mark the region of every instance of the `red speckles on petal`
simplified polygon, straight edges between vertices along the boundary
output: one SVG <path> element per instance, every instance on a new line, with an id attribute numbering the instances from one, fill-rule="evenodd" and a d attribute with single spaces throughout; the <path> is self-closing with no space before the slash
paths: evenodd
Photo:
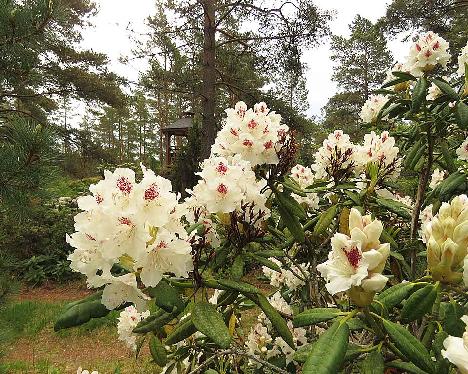
<path id="1" fill-rule="evenodd" d="M 436 44 L 435 42 L 432 48 L 434 50 L 436 50 L 440 48 L 440 44 L 439 41 L 436 41 Z"/>
<path id="2" fill-rule="evenodd" d="M 100 194 L 96 194 L 95 199 L 97 204 L 101 204 L 104 200 L 102 196 Z"/>
<path id="3" fill-rule="evenodd" d="M 227 194 L 228 190 L 227 186 L 222 183 L 220 184 L 219 184 L 217 188 L 217 192 L 224 195 Z"/>
<path id="4" fill-rule="evenodd" d="M 120 217 L 118 220 L 120 221 L 118 222 L 124 225 L 132 226 L 133 224 L 131 220 L 125 217 Z"/>
<path id="5" fill-rule="evenodd" d="M 359 265 L 360 262 L 362 258 L 362 255 L 358 248 L 354 246 L 351 249 L 343 248 L 343 250 L 351 266 L 356 269 Z"/>
<path id="6" fill-rule="evenodd" d="M 128 178 L 121 176 L 123 177 L 118 178 L 117 181 L 117 188 L 122 192 L 125 194 L 130 194 L 131 190 L 132 192 L 133 187 L 132 183 L 128 180 Z"/>
<path id="7" fill-rule="evenodd" d="M 432 55 L 432 52 L 430 50 L 426 50 L 426 52 L 424 54 L 425 57 L 428 58 Z"/>
<path id="8" fill-rule="evenodd" d="M 148 201 L 151 201 L 159 197 L 160 193 L 159 192 L 159 186 L 155 183 L 154 183 L 151 185 L 145 190 L 144 195 L 144 199 Z"/>
<path id="9" fill-rule="evenodd" d="M 253 129 L 257 127 L 257 123 L 256 121 L 252 119 L 252 120 L 249 121 L 248 126 L 249 129 Z"/>
<path id="10" fill-rule="evenodd" d="M 242 144 L 247 147 L 251 147 L 253 146 L 253 142 L 251 140 L 247 139 L 245 139 Z"/>
<path id="11" fill-rule="evenodd" d="M 420 45 L 416 43 L 416 45 L 415 46 L 417 51 L 420 52 L 421 50 L 421 46 Z"/>
<path id="12" fill-rule="evenodd" d="M 216 171 L 220 174 L 224 175 L 228 171 L 228 167 L 222 162 L 219 162 L 219 163 L 216 168 Z"/>
<path id="13" fill-rule="evenodd" d="M 273 143 L 270 139 L 270 141 L 264 143 L 264 148 L 267 149 L 271 149 L 273 147 Z"/>
<path id="14" fill-rule="evenodd" d="M 97 240 L 92 236 L 88 234 L 85 234 L 87 239 L 93 241 Z"/>
<path id="15" fill-rule="evenodd" d="M 236 129 L 232 128 L 231 127 L 230 132 L 231 134 L 237 137 L 238 135 L 238 131 Z"/>
<path id="16" fill-rule="evenodd" d="M 157 246 L 157 249 L 161 249 L 169 247 L 168 246 L 168 244 L 164 241 L 160 241 Z"/>

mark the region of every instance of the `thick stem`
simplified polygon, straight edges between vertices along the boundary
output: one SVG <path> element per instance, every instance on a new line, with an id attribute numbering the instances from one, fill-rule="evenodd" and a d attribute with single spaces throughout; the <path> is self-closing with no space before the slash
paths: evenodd
<path id="1" fill-rule="evenodd" d="M 424 198 L 429 178 L 431 174 L 431 170 L 433 162 L 433 147 L 432 126 L 433 125 L 429 124 L 427 130 L 427 138 L 428 150 L 427 161 L 425 166 L 421 172 L 419 182 L 415 204 L 412 214 L 411 229 L 410 237 L 412 244 L 416 238 L 417 233 L 419 216 Z M 416 268 L 417 250 L 416 246 L 412 246 L 411 255 L 411 273 L 413 280 L 416 276 Z"/>

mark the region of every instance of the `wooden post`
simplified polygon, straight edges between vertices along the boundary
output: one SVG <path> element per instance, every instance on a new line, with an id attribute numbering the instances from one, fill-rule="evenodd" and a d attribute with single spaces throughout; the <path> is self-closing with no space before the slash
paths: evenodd
<path id="1" fill-rule="evenodd" d="M 171 152 L 170 145 L 171 135 L 168 131 L 166 134 L 166 165 L 169 166 L 171 162 Z"/>

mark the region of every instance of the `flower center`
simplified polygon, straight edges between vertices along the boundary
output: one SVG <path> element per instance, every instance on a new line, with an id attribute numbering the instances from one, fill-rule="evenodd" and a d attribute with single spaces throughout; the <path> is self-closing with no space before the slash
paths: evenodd
<path id="1" fill-rule="evenodd" d="M 216 168 L 216 171 L 219 173 L 224 175 L 227 171 L 228 169 L 226 165 L 224 163 L 220 162 Z"/>
<path id="2" fill-rule="evenodd" d="M 250 147 L 254 144 L 253 143 L 251 140 L 247 139 L 246 138 L 243 142 L 243 145 L 249 147 Z"/>
<path id="3" fill-rule="evenodd" d="M 125 217 L 120 217 L 119 220 L 120 223 L 124 225 L 132 226 L 132 221 L 129 219 Z"/>
<path id="4" fill-rule="evenodd" d="M 221 184 L 218 185 L 217 189 L 218 193 L 223 194 L 223 195 L 227 194 L 228 190 L 227 186 L 221 183 Z"/>
<path id="5" fill-rule="evenodd" d="M 348 260 L 352 267 L 356 269 L 359 265 L 361 258 L 362 260 L 362 255 L 357 247 L 353 246 L 351 249 L 347 250 L 348 249 L 343 249 L 346 256 Z"/>
<path id="6" fill-rule="evenodd" d="M 96 194 L 95 199 L 97 204 L 101 204 L 102 203 L 104 199 L 103 198 L 100 194 Z"/>
<path id="7" fill-rule="evenodd" d="M 253 119 L 249 121 L 248 126 L 250 129 L 254 129 L 257 125 L 257 122 L 256 124 L 255 119 L 254 121 Z"/>
<path id="8" fill-rule="evenodd" d="M 154 183 L 151 185 L 145 190 L 144 197 L 145 200 L 149 200 L 151 201 L 159 197 L 159 187 Z"/>
<path id="9" fill-rule="evenodd" d="M 270 139 L 270 141 L 264 143 L 264 148 L 267 149 L 271 149 L 273 147 L 273 143 Z"/>
<path id="10" fill-rule="evenodd" d="M 125 194 L 129 194 L 132 190 L 133 187 L 131 182 L 125 177 L 121 176 L 117 181 L 117 186 L 121 192 L 122 192 Z"/>

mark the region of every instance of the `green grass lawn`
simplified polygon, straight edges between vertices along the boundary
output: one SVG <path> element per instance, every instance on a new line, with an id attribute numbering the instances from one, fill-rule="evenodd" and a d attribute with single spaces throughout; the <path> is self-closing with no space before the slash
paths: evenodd
<path id="1" fill-rule="evenodd" d="M 66 302 L 62 300 L 57 301 L 45 300 L 24 300 L 12 298 L 0 306 L 0 374 L 21 373 L 75 373 L 79 366 L 88 369 L 98 370 L 100 374 L 105 373 L 159 373 L 159 368 L 150 362 L 149 353 L 144 350 L 137 361 L 134 356 L 117 338 L 116 325 L 117 312 L 113 312 L 102 318 L 92 320 L 88 323 L 79 327 L 61 331 L 57 333 L 53 331 L 53 324 Z"/>

